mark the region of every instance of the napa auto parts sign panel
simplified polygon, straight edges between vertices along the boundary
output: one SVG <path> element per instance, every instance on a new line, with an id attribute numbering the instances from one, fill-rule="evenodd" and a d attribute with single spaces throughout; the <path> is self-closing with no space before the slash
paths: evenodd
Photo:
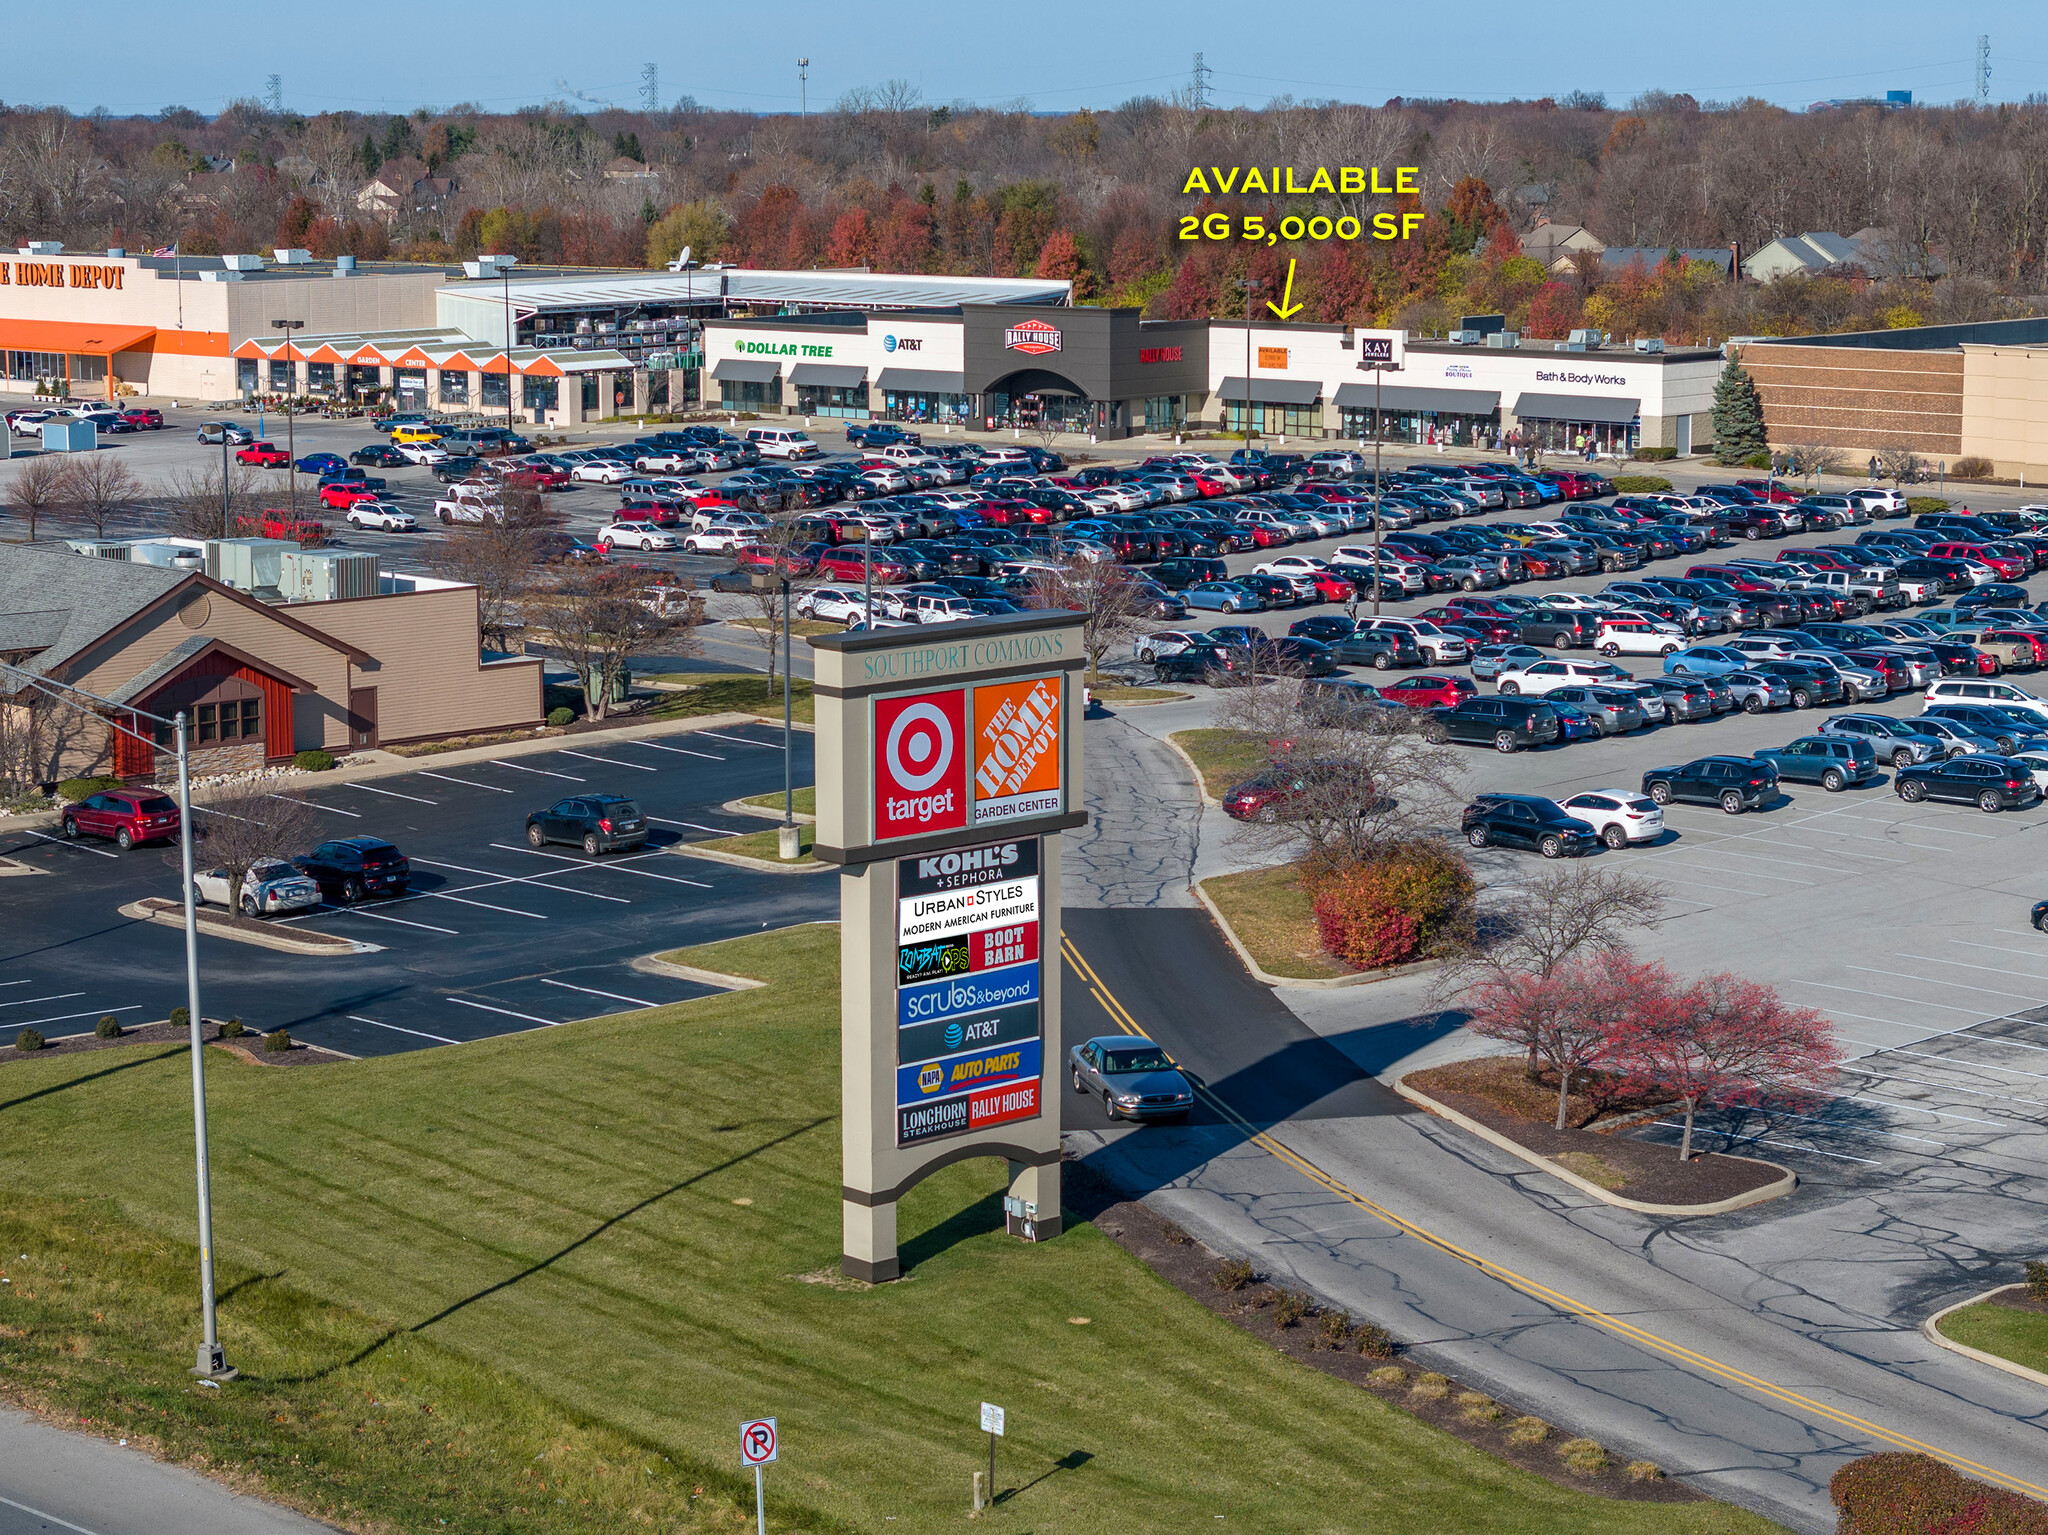
<path id="1" fill-rule="evenodd" d="M 881 696 L 874 700 L 873 841 L 882 842 L 1061 814 L 1065 808 L 1064 676 L 1057 673 L 999 683 Z"/>

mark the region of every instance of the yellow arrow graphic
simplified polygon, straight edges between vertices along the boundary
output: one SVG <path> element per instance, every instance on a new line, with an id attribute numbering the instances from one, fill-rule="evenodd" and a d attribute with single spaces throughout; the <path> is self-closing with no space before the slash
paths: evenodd
<path id="1" fill-rule="evenodd" d="M 1288 273 L 1281 303 L 1277 305 L 1268 300 L 1268 306 L 1280 319 L 1285 320 L 1305 306 L 1298 303 L 1290 303 L 1291 291 L 1295 268 L 1295 259 L 1290 259 Z"/>

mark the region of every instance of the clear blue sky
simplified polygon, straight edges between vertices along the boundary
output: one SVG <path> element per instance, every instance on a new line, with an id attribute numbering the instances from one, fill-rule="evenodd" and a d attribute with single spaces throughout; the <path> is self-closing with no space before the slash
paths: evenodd
<path id="1" fill-rule="evenodd" d="M 2048 49 L 2036 6 L 1996 0 L 1949 9 L 1919 0 L 1863 0 L 1851 13 L 1841 6 L 1597 4 L 1565 9 L 1481 0 L 1467 6 L 1351 4 L 1273 8 L 1199 0 L 1121 6 L 1061 0 L 1030 6 L 849 5 L 842 0 L 706 6 L 631 0 L 503 0 L 479 7 L 426 6 L 379 0 L 216 10 L 112 0 L 112 5 L 18 17 L 0 58 L 0 100 L 137 114 L 175 103 L 212 114 L 233 96 L 261 94 L 275 71 L 292 110 L 400 111 L 470 99 L 496 111 L 553 98 L 637 105 L 642 64 L 656 62 L 664 104 L 686 93 L 708 106 L 774 112 L 798 107 L 797 56 L 810 56 L 810 104 L 828 104 L 844 89 L 905 77 L 934 101 L 1028 101 L 1041 111 L 1105 105 L 1186 84 L 1195 50 L 1205 52 L 1216 102 L 1259 105 L 1278 94 L 1378 103 L 1394 95 L 1498 99 L 1601 90 L 1616 104 L 1649 87 L 1723 100 L 1751 94 L 1794 107 L 1815 99 L 1911 89 L 1919 100 L 1952 101 L 1971 92 L 1977 34 L 1992 35 L 1992 99 L 2013 101 L 2048 87 Z"/>

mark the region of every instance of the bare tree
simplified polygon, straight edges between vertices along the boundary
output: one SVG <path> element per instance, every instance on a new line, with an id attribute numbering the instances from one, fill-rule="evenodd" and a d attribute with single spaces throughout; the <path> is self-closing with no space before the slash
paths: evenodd
<path id="1" fill-rule="evenodd" d="M 180 468 L 159 484 L 155 498 L 168 514 L 169 531 L 175 536 L 205 540 L 235 537 L 239 519 L 255 512 L 263 501 L 261 477 L 250 468 L 238 466 L 227 474 L 224 494 L 222 469 L 211 465 L 201 468 Z"/>
<path id="2" fill-rule="evenodd" d="M 1881 472 L 1897 485 L 1907 483 L 1917 479 L 1921 468 L 1921 461 L 1909 446 L 1894 443 L 1879 446 L 1876 453 Z"/>
<path id="3" fill-rule="evenodd" d="M 27 459 L 17 468 L 8 485 L 8 498 L 17 516 L 27 523 L 28 542 L 36 541 L 39 523 L 53 515 L 61 504 L 60 489 L 63 461 L 54 455 L 41 454 Z"/>
<path id="4" fill-rule="evenodd" d="M 59 470 L 58 501 L 73 519 L 92 528 L 95 537 L 104 537 L 108 524 L 116 512 L 134 499 L 142 485 L 118 454 L 99 451 L 71 456 Z"/>
<path id="5" fill-rule="evenodd" d="M 236 912 L 254 916 L 243 903 L 241 894 L 248 871 L 267 860 L 288 861 L 317 840 L 321 827 L 315 809 L 300 797 L 245 790 L 193 806 L 196 868 L 224 870 Z M 167 861 L 175 861 L 175 855 L 166 854 Z"/>
<path id="6" fill-rule="evenodd" d="M 1090 674 L 1099 673 L 1104 656 L 1122 642 L 1134 637 L 1145 627 L 1154 599 L 1145 592 L 1149 582 L 1139 572 L 1112 560 L 1092 560 L 1077 553 L 1060 559 L 1055 568 L 1038 572 L 1033 591 L 1046 608 L 1059 608 L 1084 613 L 1082 640 Z"/>
<path id="7" fill-rule="evenodd" d="M 437 574 L 478 588 L 481 640 L 488 649 L 512 651 L 514 635 L 524 621 L 524 605 L 536 591 L 543 563 L 552 556 L 562 518 L 535 489 L 507 486 L 501 505 L 502 515 L 456 531 L 436 549 L 432 562 Z"/>
<path id="8" fill-rule="evenodd" d="M 1787 452 L 1791 471 L 1816 483 L 1823 474 L 1840 474 L 1843 470 L 1844 456 L 1839 449 L 1825 444 L 1808 443 L 1789 445 Z"/>
<path id="9" fill-rule="evenodd" d="M 624 687 L 631 657 L 662 646 L 671 654 L 693 652 L 699 647 L 689 632 L 690 606 L 677 610 L 654 572 L 596 567 L 567 567 L 559 572 L 556 581 L 532 591 L 521 604 L 530 627 L 543 633 L 575 669 L 585 697 L 587 718 L 605 718 L 614 692 Z"/>

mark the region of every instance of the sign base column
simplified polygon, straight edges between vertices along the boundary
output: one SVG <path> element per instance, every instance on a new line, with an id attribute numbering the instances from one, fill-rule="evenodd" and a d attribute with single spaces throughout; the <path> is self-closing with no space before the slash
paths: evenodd
<path id="1" fill-rule="evenodd" d="M 872 1283 L 891 1281 L 901 1276 L 897 1247 L 896 1206 L 894 1202 L 868 1204 L 847 1197 L 842 1200 L 843 1247 L 842 1272 L 849 1277 Z"/>
<path id="2" fill-rule="evenodd" d="M 1036 1166 L 1012 1160 L 1007 1162 L 1009 1189 L 1004 1201 L 1007 1234 L 1029 1241 L 1049 1240 L 1061 1234 L 1061 1164 L 1057 1162 Z"/>

